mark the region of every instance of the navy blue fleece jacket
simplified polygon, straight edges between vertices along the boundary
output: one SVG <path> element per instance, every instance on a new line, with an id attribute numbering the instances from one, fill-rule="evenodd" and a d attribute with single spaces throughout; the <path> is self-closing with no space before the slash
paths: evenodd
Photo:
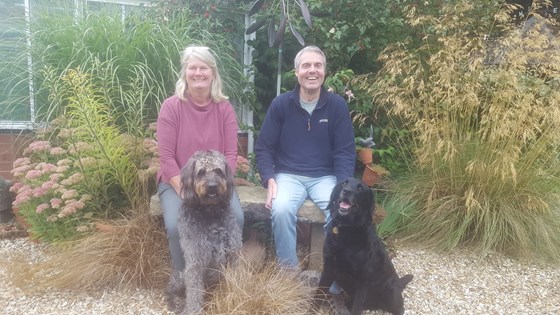
<path id="1" fill-rule="evenodd" d="M 301 107 L 299 97 L 299 84 L 294 90 L 277 96 L 272 102 L 268 110 L 260 132 L 258 136 L 255 149 L 257 165 L 263 186 L 267 187 L 268 179 L 273 178 L 275 173 L 286 173 L 312 177 L 335 175 L 339 182 L 353 175 L 355 159 L 354 133 L 347 103 L 339 95 L 329 92 L 323 87 L 316 107 L 311 115 Z"/>

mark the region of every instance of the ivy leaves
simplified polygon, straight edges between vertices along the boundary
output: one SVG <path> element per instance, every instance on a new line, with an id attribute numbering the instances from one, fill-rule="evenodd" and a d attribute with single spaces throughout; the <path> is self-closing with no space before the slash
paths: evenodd
<path id="1" fill-rule="evenodd" d="M 282 43 L 287 29 L 291 32 L 296 39 L 302 46 L 305 45 L 304 39 L 293 22 L 293 16 L 294 12 L 300 12 L 306 24 L 310 29 L 312 26 L 311 14 L 307 5 L 303 0 L 256 0 L 251 7 L 248 13 L 250 17 L 256 14 L 264 7 L 266 11 L 252 24 L 246 29 L 246 34 L 250 34 L 255 32 L 268 23 L 268 42 L 270 47 L 277 47 Z M 274 9 L 279 9 L 280 13 L 279 19 L 277 20 L 274 13 Z M 265 6 L 264 5 L 266 1 L 272 1 L 271 5 Z"/>

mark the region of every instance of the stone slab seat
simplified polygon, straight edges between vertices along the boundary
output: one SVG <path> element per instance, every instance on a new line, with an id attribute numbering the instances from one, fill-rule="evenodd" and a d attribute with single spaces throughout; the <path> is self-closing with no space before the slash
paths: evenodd
<path id="1" fill-rule="evenodd" d="M 323 226 L 325 217 L 322 211 L 310 200 L 306 200 L 302 207 L 298 210 L 298 222 L 305 223 L 310 223 L 311 228 L 310 251 L 308 269 L 312 270 L 321 271 L 323 260 L 322 256 L 324 236 Z M 265 221 L 270 220 L 270 211 L 264 206 L 267 190 L 260 186 L 236 186 L 242 207 L 245 213 L 246 221 L 248 216 L 254 220 L 259 221 Z M 150 210 L 153 215 L 162 215 L 162 210 L 160 206 L 158 194 L 155 194 L 150 201 Z"/>

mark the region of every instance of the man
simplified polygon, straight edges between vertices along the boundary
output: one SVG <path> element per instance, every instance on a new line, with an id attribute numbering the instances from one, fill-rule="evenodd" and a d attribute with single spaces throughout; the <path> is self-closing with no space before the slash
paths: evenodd
<path id="1" fill-rule="evenodd" d="M 289 268 L 298 268 L 298 260 L 296 252 L 296 230 L 297 212 L 306 199 L 310 198 L 326 215 L 326 226 L 330 220 L 327 208 L 331 192 L 336 183 L 353 175 L 355 159 L 354 133 L 347 104 L 343 98 L 326 90 L 323 86 L 326 66 L 326 56 L 317 46 L 306 46 L 296 56 L 294 62 L 298 83 L 294 89 L 275 98 L 270 105 L 257 140 L 255 151 L 257 164 L 263 185 L 267 190 L 266 208 L 271 209 L 273 234 L 275 243 L 277 258 L 282 265 Z"/>

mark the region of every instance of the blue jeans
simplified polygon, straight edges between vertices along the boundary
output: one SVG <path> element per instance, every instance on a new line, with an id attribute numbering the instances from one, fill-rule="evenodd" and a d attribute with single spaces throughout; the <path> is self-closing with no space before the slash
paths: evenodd
<path id="1" fill-rule="evenodd" d="M 172 186 L 166 183 L 158 183 L 158 193 L 163 211 L 163 215 L 172 263 L 173 271 L 184 271 L 185 262 L 179 240 L 179 235 L 177 226 L 178 214 L 183 202 L 182 198 L 180 198 Z M 235 215 L 242 230 L 243 230 L 244 220 L 244 213 L 240 203 L 239 197 L 237 191 L 234 189 L 231 202 L 231 207 Z"/>
<path id="2" fill-rule="evenodd" d="M 272 227 L 276 250 L 277 259 L 281 265 L 290 268 L 298 268 L 298 260 L 296 251 L 297 235 L 296 229 L 297 217 L 297 212 L 307 198 L 311 199 L 325 214 L 325 228 L 330 222 L 330 214 L 326 209 L 330 199 L 330 195 L 337 182 L 336 177 L 331 175 L 315 178 L 290 174 L 280 173 L 275 176 L 277 187 L 277 197 L 273 199 L 271 212 L 272 218 Z"/>

